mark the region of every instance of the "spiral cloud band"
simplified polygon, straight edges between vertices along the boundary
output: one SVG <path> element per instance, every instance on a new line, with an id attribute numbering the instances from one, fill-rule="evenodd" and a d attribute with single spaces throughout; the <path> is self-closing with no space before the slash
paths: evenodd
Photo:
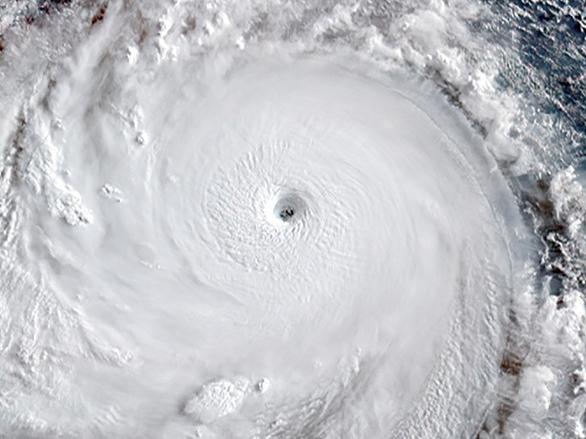
<path id="1" fill-rule="evenodd" d="M 24 340 L 22 363 L 15 362 L 11 370 L 22 377 L 11 384 L 15 390 L 24 385 L 36 391 L 20 393 L 4 416 L 16 430 L 83 437 L 257 437 L 268 438 L 333 437 L 461 437 L 473 435 L 494 400 L 499 364 L 505 345 L 504 323 L 520 257 L 508 234 L 524 235 L 513 197 L 481 141 L 428 83 L 374 74 L 366 63 L 352 58 L 266 56 L 254 62 L 216 59 L 194 74 L 188 62 L 164 69 L 138 81 L 119 66 L 113 82 L 88 60 L 78 60 L 67 80 L 42 85 L 28 107 L 27 126 L 20 135 L 26 144 L 43 143 L 17 171 L 32 190 L 14 225 L 25 239 L 26 257 L 15 251 L 3 266 L 5 290 L 15 291 L 2 306 L 11 310 L 10 328 Z M 46 283 L 30 297 L 39 305 L 26 312 L 16 292 L 27 288 L 26 270 L 38 270 Z M 85 170 L 74 174 L 58 168 L 61 161 L 70 169 Z M 32 337 L 40 330 L 47 338 Z"/>
<path id="2" fill-rule="evenodd" d="M 65 148 L 64 163 L 86 172 L 70 177 L 84 198 L 43 182 L 52 213 L 79 227 L 72 228 L 47 217 L 32 231 L 50 249 L 31 248 L 33 258 L 43 269 L 66 321 L 57 336 L 76 340 L 71 369 L 67 377 L 71 410 L 51 419 L 53 431 L 88 433 L 87 427 L 115 437 L 134 431 L 141 437 L 183 437 L 197 427 L 205 437 L 338 437 L 342 430 L 350 437 L 451 437 L 453 431 L 472 434 L 492 400 L 503 344 L 502 321 L 513 282 L 514 256 L 502 223 L 516 224 L 514 201 L 479 140 L 429 86 L 402 78 L 374 77 L 357 60 L 310 59 L 264 61 L 233 66 L 224 73 L 196 79 L 158 77 L 140 86 L 128 80 L 123 91 L 137 98 L 125 129 L 120 131 L 103 96 L 83 109 L 67 95 L 79 95 L 87 84 L 72 81 L 49 94 L 68 131 L 48 128 Z M 136 137 L 132 147 L 124 147 L 127 137 Z"/>

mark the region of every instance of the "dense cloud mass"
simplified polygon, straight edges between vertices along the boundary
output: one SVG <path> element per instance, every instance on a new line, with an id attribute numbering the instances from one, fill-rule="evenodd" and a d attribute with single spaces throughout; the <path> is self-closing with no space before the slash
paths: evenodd
<path id="1" fill-rule="evenodd" d="M 0 438 L 256 438 L 326 439 L 398 438 L 584 438 L 585 397 L 583 271 L 583 176 L 573 148 L 583 135 L 565 117 L 574 107 L 557 117 L 541 110 L 547 97 L 509 73 L 530 68 L 517 44 L 495 38 L 515 28 L 488 5 L 474 1 L 208 2 L 179 0 L 158 2 L 8 2 L 0 11 L 0 153 Z"/>

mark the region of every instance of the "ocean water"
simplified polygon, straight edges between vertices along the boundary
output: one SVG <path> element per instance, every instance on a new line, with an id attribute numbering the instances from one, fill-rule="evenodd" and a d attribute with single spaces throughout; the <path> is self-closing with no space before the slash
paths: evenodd
<path id="1" fill-rule="evenodd" d="M 5 1 L 0 11 L 0 438 L 519 438 L 583 438 L 586 406 L 585 323 L 584 149 L 586 140 L 586 8 L 581 1 L 414 0 L 410 1 Z"/>

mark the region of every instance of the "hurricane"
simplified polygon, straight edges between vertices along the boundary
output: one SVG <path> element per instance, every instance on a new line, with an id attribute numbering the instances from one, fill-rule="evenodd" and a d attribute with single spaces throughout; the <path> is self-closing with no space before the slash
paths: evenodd
<path id="1" fill-rule="evenodd" d="M 8 439 L 82 438 L 159 439 L 406 439 L 410 438 L 543 439 L 586 437 L 585 191 L 586 11 L 580 1 L 398 0 L 200 0 L 9 1 L 0 6 L 0 435 Z"/>

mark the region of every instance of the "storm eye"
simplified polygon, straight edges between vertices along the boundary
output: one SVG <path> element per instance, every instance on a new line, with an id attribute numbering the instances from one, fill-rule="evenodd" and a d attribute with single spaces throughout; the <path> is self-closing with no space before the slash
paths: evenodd
<path id="1" fill-rule="evenodd" d="M 277 196 L 271 211 L 272 220 L 282 224 L 291 224 L 297 222 L 304 214 L 307 208 L 305 200 L 297 193 L 285 193 Z"/>
<path id="2" fill-rule="evenodd" d="M 294 207 L 290 206 L 284 206 L 279 212 L 279 218 L 282 220 L 287 222 L 293 218 L 295 214 L 295 210 Z"/>

